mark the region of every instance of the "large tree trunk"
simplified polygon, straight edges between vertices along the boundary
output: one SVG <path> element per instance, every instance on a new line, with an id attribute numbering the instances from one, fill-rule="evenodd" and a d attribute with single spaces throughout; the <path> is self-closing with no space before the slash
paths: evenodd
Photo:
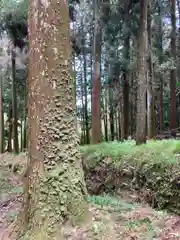
<path id="1" fill-rule="evenodd" d="M 23 211 L 21 215 L 21 227 L 24 226 L 25 235 L 22 239 L 48 239 L 49 234 L 56 239 L 61 238 L 60 229 L 61 231 L 60 223 L 70 220 L 74 223 L 81 221 L 87 216 L 88 212 L 86 200 L 87 193 L 83 173 L 81 162 L 81 157 L 78 148 L 78 144 L 79 140 L 76 132 L 74 95 L 70 69 L 71 58 L 69 28 L 68 3 L 63 0 L 58 1 L 53 0 L 46 1 L 41 1 L 41 5 L 33 1 L 29 1 L 29 42 L 30 46 L 29 73 L 29 101 L 28 105 L 29 125 L 29 146 L 28 148 L 29 158 L 27 171 L 25 175 Z"/>
<path id="2" fill-rule="evenodd" d="M 95 21 L 94 40 L 94 71 L 92 87 L 92 139 L 93 143 L 97 143 L 101 142 L 101 94 L 101 79 L 100 75 L 101 57 L 101 41 L 102 35 L 100 23 L 98 19 L 99 17 L 98 13 L 99 9 L 99 0 L 95 0 Z"/>
<path id="3" fill-rule="evenodd" d="M 139 43 L 138 64 L 138 68 L 137 89 L 137 108 L 136 129 L 136 144 L 138 145 L 146 142 L 146 89 L 147 91 L 146 82 L 146 77 L 147 79 L 146 72 L 146 67 L 147 69 L 146 62 L 146 49 L 147 29 L 147 0 L 140 0 L 140 28 Z"/>
<path id="4" fill-rule="evenodd" d="M 171 104 L 170 109 L 171 115 L 170 113 L 171 118 L 170 119 L 170 123 L 171 129 L 175 129 L 177 127 L 176 114 L 176 92 L 175 94 L 176 88 L 176 69 L 172 69 L 170 73 L 170 98 L 171 98 L 170 102 Z M 171 56 L 174 60 L 176 63 L 176 0 L 170 0 L 171 12 L 171 22 L 172 26 L 171 39 Z"/>

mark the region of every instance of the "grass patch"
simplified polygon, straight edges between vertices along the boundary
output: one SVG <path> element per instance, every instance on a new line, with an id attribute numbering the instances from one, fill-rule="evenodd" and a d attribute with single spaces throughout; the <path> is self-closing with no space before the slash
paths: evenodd
<path id="1" fill-rule="evenodd" d="M 88 159 L 92 161 L 91 162 L 92 165 L 96 164 L 106 157 L 110 157 L 117 165 L 120 164 L 120 161 L 132 161 L 134 160 L 142 162 L 145 161 L 158 162 L 168 164 L 172 164 L 176 163 L 176 159 L 174 153 L 180 149 L 180 141 L 178 140 L 164 140 L 162 141 L 148 141 L 147 144 L 143 144 L 139 146 L 136 146 L 135 141 L 115 142 L 108 142 L 110 143 L 105 142 L 100 144 L 94 145 L 88 145 L 81 147 L 81 149 L 82 153 L 86 156 L 88 156 Z"/>
<path id="2" fill-rule="evenodd" d="M 103 207 L 109 206 L 113 208 L 113 209 L 117 211 L 121 211 L 125 210 L 126 211 L 134 209 L 136 206 L 136 204 L 132 204 L 128 203 L 121 199 L 114 198 L 108 195 L 104 194 L 103 196 L 89 196 L 88 199 L 89 202 L 100 206 Z"/>
<path id="3" fill-rule="evenodd" d="M 83 154 L 83 165 L 88 189 L 91 194 L 100 195 L 104 192 L 107 193 L 121 189 L 123 185 L 132 190 L 142 190 L 143 199 L 152 206 L 161 209 L 165 208 L 180 214 L 180 159 L 178 154 L 180 150 L 180 140 L 164 140 L 162 141 L 149 141 L 145 144 L 138 146 L 137 147 L 134 141 L 101 143 L 101 144 L 80 147 Z"/>

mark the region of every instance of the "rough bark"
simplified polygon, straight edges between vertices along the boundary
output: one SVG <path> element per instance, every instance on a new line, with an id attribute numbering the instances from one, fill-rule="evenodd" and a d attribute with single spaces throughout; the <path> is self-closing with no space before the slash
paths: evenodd
<path id="1" fill-rule="evenodd" d="M 69 22 L 68 5 L 66 1 L 62 0 L 58 1 L 54 0 L 44 1 L 39 2 L 34 0 L 29 2 L 29 44 L 30 49 L 29 68 L 29 101 L 28 105 L 29 125 L 29 133 L 28 131 L 29 143 L 28 149 L 29 157 L 29 162 L 24 181 L 24 192 L 23 211 L 20 215 L 21 229 L 23 225 L 25 234 L 21 239 L 48 239 L 50 235 L 53 239 L 57 239 L 61 238 L 61 234 L 55 235 L 61 228 L 61 224 L 69 220 L 73 223 L 83 220 L 88 214 L 86 199 L 87 194 L 86 190 L 78 145 L 79 140 L 76 131 L 76 124 L 73 88 L 70 69 L 71 58 L 69 28 Z"/>
<path id="2" fill-rule="evenodd" d="M 147 91 L 146 82 L 146 67 L 147 69 L 146 62 L 146 49 L 147 29 L 147 0 L 140 0 L 140 30 L 138 51 L 138 67 L 137 88 L 137 107 L 136 128 L 136 144 L 138 145 L 146 142 L 146 89 Z"/>
<path id="3" fill-rule="evenodd" d="M 170 73 L 170 110 L 170 123 L 171 129 L 175 129 L 177 127 L 176 114 L 176 92 L 175 94 L 176 88 L 176 69 L 172 69 Z M 175 63 L 176 61 L 176 0 L 170 0 L 171 14 L 171 22 L 172 26 L 171 39 L 171 56 L 174 60 Z"/>

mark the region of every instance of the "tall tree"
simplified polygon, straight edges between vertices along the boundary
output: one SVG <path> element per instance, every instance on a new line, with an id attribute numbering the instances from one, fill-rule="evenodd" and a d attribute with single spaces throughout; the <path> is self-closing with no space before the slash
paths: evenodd
<path id="1" fill-rule="evenodd" d="M 11 54 L 12 62 L 12 115 L 13 133 L 13 145 L 14 151 L 17 155 L 19 153 L 19 149 L 18 134 L 18 124 L 17 107 L 17 95 L 16 78 L 16 56 L 13 50 L 12 50 Z"/>
<path id="2" fill-rule="evenodd" d="M 8 119 L 8 139 L 7 150 L 8 152 L 12 152 L 12 133 L 13 129 L 12 122 L 12 103 L 9 103 Z"/>
<path id="3" fill-rule="evenodd" d="M 147 48 L 146 44 L 147 36 L 147 0 L 140 0 L 140 30 L 138 42 L 138 67 L 137 88 L 137 108 L 136 129 L 136 144 L 138 145 L 146 142 L 146 89 L 147 91 L 146 83 L 147 79 L 146 72 L 147 67 L 146 64 L 146 52 Z"/>
<path id="4" fill-rule="evenodd" d="M 130 38 L 128 34 L 124 42 L 124 57 L 126 62 L 127 62 L 125 67 L 123 71 L 123 79 L 124 83 L 123 90 L 123 105 L 124 123 L 124 138 L 127 139 L 128 139 L 129 131 L 129 75 L 128 70 L 129 56 L 130 42 Z"/>
<path id="5" fill-rule="evenodd" d="M 152 21 L 152 16 L 151 18 L 152 10 L 150 2 L 149 4 L 147 20 L 147 31 L 148 53 L 148 64 L 149 72 L 148 70 L 147 93 L 147 130 L 148 138 L 150 139 L 154 137 L 155 135 L 155 115 L 154 96 L 153 88 L 154 82 L 154 72 L 152 58 L 152 27 L 151 29 Z"/>
<path id="6" fill-rule="evenodd" d="M 158 28 L 156 40 L 157 43 L 156 44 L 158 48 L 158 52 L 159 64 L 162 64 L 163 62 L 163 29 L 162 12 L 162 6 L 161 2 L 158 2 L 158 22 L 157 20 L 156 24 Z M 160 131 L 162 132 L 164 128 L 164 114 L 163 97 L 164 80 L 162 74 L 162 73 L 159 74 L 160 80 L 160 90 L 159 88 L 160 94 L 159 98 L 160 116 Z"/>
<path id="7" fill-rule="evenodd" d="M 94 70 L 92 86 L 92 139 L 93 143 L 99 143 L 101 140 L 101 107 L 100 109 L 101 101 L 101 79 L 100 75 L 101 63 L 101 48 L 102 32 L 99 16 L 100 0 L 94 0 L 95 2 L 95 19 L 94 38 Z"/>
<path id="8" fill-rule="evenodd" d="M 170 75 L 170 96 L 171 100 L 170 101 L 171 105 L 170 110 L 171 114 L 170 115 L 170 121 L 171 129 L 175 129 L 177 127 L 176 114 L 176 70 L 175 68 L 171 70 Z M 170 0 L 171 18 L 172 29 L 171 34 L 171 56 L 174 60 L 175 64 L 176 62 L 176 0 Z"/>
<path id="9" fill-rule="evenodd" d="M 29 146 L 28 150 L 29 156 L 29 162 L 25 178 L 25 190 L 22 215 L 20 215 L 25 232 L 23 239 L 47 239 L 47 236 L 53 235 L 54 239 L 57 239 L 55 232 L 59 230 L 59 224 L 69 220 L 74 222 L 79 220 L 83 220 L 88 213 L 86 201 L 86 190 L 78 145 L 79 140 L 76 133 L 74 96 L 73 91 L 73 83 L 71 77 L 70 67 L 71 60 L 68 6 L 67 2 L 63 0 L 58 1 L 53 0 L 41 1 L 41 5 L 36 1 L 29 1 L 29 45 L 30 49 L 29 64 L 29 102 L 28 106 L 29 116 Z M 58 233 L 58 240 L 60 235 Z"/>

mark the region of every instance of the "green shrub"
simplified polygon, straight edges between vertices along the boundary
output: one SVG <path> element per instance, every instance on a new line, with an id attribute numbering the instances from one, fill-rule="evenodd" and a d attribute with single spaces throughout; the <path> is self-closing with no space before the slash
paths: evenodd
<path id="1" fill-rule="evenodd" d="M 162 141 L 148 141 L 147 145 L 136 146 L 134 141 L 129 141 L 121 143 L 115 142 L 105 143 L 81 147 L 81 150 L 83 154 L 83 164 L 88 190 L 90 194 L 98 195 L 104 193 L 116 192 L 124 188 L 135 190 L 142 193 L 144 200 L 153 206 L 161 209 L 165 208 L 180 214 L 180 162 L 176 155 L 180 145 L 180 141 L 176 140 L 164 140 Z"/>

